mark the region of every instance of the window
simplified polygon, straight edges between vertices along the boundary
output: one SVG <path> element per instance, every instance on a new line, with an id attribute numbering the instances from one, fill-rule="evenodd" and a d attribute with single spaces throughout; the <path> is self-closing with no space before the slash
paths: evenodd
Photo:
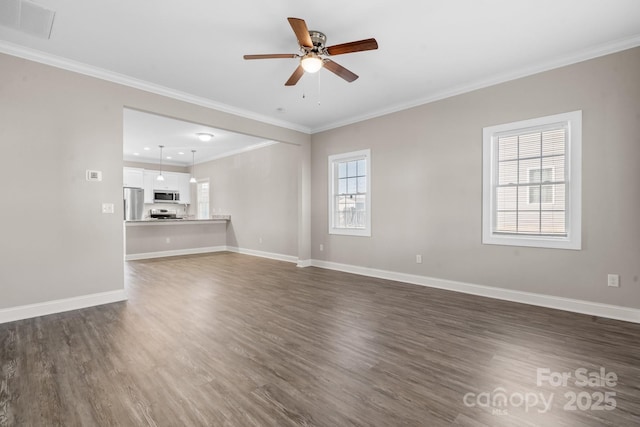
<path id="1" fill-rule="evenodd" d="M 581 249 L 581 111 L 577 111 L 513 123 L 483 128 L 483 243 L 507 245 L 570 249 Z"/>
<path id="2" fill-rule="evenodd" d="M 197 189 L 196 193 L 197 203 L 197 219 L 210 219 L 209 210 L 209 190 L 210 186 L 208 180 L 197 181 Z"/>
<path id="3" fill-rule="evenodd" d="M 354 152 L 329 156 L 329 234 L 338 234 L 362 236 L 371 236 L 371 206 L 370 183 L 371 170 L 370 161 L 370 149 Z"/>

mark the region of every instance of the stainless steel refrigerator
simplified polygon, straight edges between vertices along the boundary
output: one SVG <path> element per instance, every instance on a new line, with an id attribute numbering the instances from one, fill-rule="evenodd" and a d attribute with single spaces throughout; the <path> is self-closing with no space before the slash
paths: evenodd
<path id="1" fill-rule="evenodd" d="M 144 207 L 144 191 L 142 188 L 125 187 L 123 188 L 124 204 L 124 220 L 130 221 L 135 220 L 142 220 L 143 213 Z"/>

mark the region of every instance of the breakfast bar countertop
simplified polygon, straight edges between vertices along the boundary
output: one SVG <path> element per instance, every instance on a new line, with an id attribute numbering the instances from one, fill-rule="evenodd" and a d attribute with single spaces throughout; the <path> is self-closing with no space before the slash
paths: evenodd
<path id="1" fill-rule="evenodd" d="M 133 220 L 125 221 L 125 226 L 136 226 L 159 225 L 186 225 L 209 224 L 226 224 L 231 220 L 230 215 L 214 215 L 209 219 L 176 218 L 166 219 L 159 219 L 153 218 L 138 220 Z"/>

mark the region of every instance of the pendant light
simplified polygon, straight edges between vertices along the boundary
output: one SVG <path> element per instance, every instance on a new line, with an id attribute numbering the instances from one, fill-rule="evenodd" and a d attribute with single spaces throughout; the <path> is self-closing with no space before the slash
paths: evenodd
<path id="1" fill-rule="evenodd" d="M 160 151 L 160 172 L 156 179 L 158 180 L 156 181 L 164 181 L 164 178 L 162 174 L 162 155 L 164 146 L 163 145 L 159 145 Z"/>
<path id="2" fill-rule="evenodd" d="M 194 172 L 195 158 L 195 154 L 196 150 L 191 150 L 192 154 L 192 163 L 191 174 L 190 183 L 197 183 L 196 179 L 193 172 Z"/>

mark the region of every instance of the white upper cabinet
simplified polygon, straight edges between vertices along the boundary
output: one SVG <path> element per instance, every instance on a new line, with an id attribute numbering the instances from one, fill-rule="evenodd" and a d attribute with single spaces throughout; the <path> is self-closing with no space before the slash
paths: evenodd
<path id="1" fill-rule="evenodd" d="M 180 202 L 184 204 L 191 204 L 191 185 L 189 181 L 190 179 L 190 174 L 180 173 L 178 185 L 178 190 L 180 194 Z"/>
<path id="2" fill-rule="evenodd" d="M 144 184 L 144 169 L 137 168 L 123 167 L 123 187 L 130 187 L 143 188 Z"/>
<path id="3" fill-rule="evenodd" d="M 157 171 L 144 170 L 144 187 L 143 185 L 144 193 L 144 203 L 149 204 L 153 203 L 153 194 L 154 186 L 157 175 Z"/>

